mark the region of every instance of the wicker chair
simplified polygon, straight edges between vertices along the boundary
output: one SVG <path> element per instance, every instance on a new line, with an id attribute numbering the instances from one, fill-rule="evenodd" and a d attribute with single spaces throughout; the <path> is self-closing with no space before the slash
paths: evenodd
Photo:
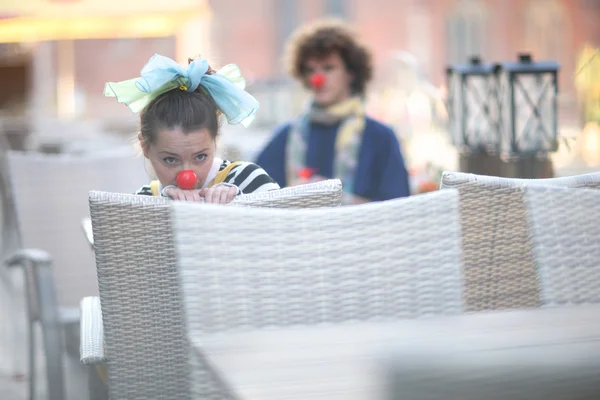
<path id="1" fill-rule="evenodd" d="M 323 210 L 268 210 L 181 203 L 142 198 L 132 199 L 136 204 L 112 204 L 92 193 L 91 205 L 108 365 L 111 399 L 191 399 L 193 392 L 222 395 L 209 368 L 202 368 L 201 387 L 191 387 L 188 359 L 191 353 L 186 331 L 176 254 L 188 262 L 200 253 L 205 276 L 213 275 L 219 280 L 230 272 L 232 281 L 222 281 L 223 285 L 204 287 L 204 308 L 217 299 L 225 308 L 213 307 L 203 329 L 226 329 L 247 326 L 294 324 L 333 323 L 374 318 L 407 318 L 425 315 L 461 313 L 462 307 L 460 276 L 460 229 L 458 223 L 458 194 L 449 191 L 395 201 Z M 258 301 L 251 318 L 236 308 L 242 300 L 239 290 Z M 266 268 L 278 266 L 263 295 L 266 302 L 261 302 L 252 288 L 268 277 Z M 172 231 L 169 203 L 173 207 L 178 230 Z M 210 244 L 206 245 L 191 236 L 200 238 L 201 226 L 205 226 L 202 241 L 210 234 Z M 102 342 L 97 335 L 89 344 L 90 349 L 99 349 Z M 193 228 L 187 235 L 182 219 L 187 219 Z M 450 211 L 443 221 L 437 217 L 442 210 Z M 83 313 L 92 317 L 101 313 L 83 309 Z M 81 306 L 93 306 L 94 301 L 86 298 Z M 178 236 L 180 247 L 175 250 L 174 235 Z M 198 243 L 197 249 L 191 249 L 190 240 Z M 89 326 L 101 324 L 90 319 Z M 82 357 L 93 355 L 83 350 Z M 233 313 L 227 318 L 220 312 Z M 242 274 L 254 270 L 252 276 Z M 311 285 L 318 278 L 319 286 Z M 181 264 L 186 271 L 191 267 Z"/>
<path id="2" fill-rule="evenodd" d="M 176 261 L 169 212 L 169 207 L 173 202 L 165 198 L 98 192 L 90 192 L 90 207 L 93 226 L 93 236 L 101 301 L 90 296 L 81 301 L 81 363 L 93 365 L 108 361 L 108 380 L 111 399 L 160 399 L 164 389 L 154 392 L 159 387 L 165 384 L 164 390 L 183 380 L 182 352 L 187 352 L 177 277 Z M 334 207 L 341 205 L 342 188 L 340 180 L 330 180 L 317 183 L 287 188 L 275 191 L 242 195 L 234 200 L 233 206 L 295 208 Z M 145 288 L 141 297 L 131 292 L 130 287 Z M 134 344 L 145 341 L 156 348 Z M 169 343 L 169 349 L 161 350 L 163 342 Z M 105 353 L 104 331 L 107 331 Z M 101 302 L 104 318 L 99 307 Z"/>
<path id="3" fill-rule="evenodd" d="M 441 189 L 455 188 L 460 191 L 460 212 L 461 218 L 465 288 L 464 293 L 467 311 L 476 311 L 536 307 L 541 305 L 537 275 L 534 265 L 534 259 L 523 194 L 519 188 L 534 186 L 549 186 L 579 188 L 600 188 L 600 173 L 590 174 L 573 177 L 533 180 L 502 178 L 462 173 L 447 172 L 442 175 Z"/>
<path id="4" fill-rule="evenodd" d="M 600 192 L 594 190 L 530 187 L 523 190 L 532 239 L 534 259 L 540 285 L 540 300 L 543 307 L 600 303 L 600 246 L 598 242 L 600 235 L 600 213 L 598 209 L 600 202 Z"/>
<path id="5" fill-rule="evenodd" d="M 22 353 L 21 358 L 25 360 L 28 347 L 28 372 L 30 396 L 36 396 L 37 367 L 36 348 L 43 348 L 47 383 L 47 395 L 50 400 L 85 399 L 89 389 L 85 386 L 86 373 L 78 362 L 79 328 L 79 302 L 82 297 L 98 293 L 93 256 L 81 232 L 80 220 L 90 212 L 86 197 L 92 188 L 117 191 L 134 188 L 146 181 L 147 177 L 140 160 L 135 158 L 134 154 L 70 156 L 11 152 L 8 156 L 10 187 L 18 225 L 19 250 L 5 258 L 0 266 L 4 273 L 14 278 L 9 280 L 11 308 L 23 308 L 19 301 L 25 292 L 27 329 L 17 324 L 15 328 L 23 331 L 11 345 Z M 35 325 L 41 326 L 42 336 L 41 345 L 35 340 Z M 24 270 L 26 279 L 16 279 Z"/>
<path id="6" fill-rule="evenodd" d="M 330 207 L 340 205 L 343 194 L 340 194 L 341 188 L 341 182 L 337 180 L 329 180 L 321 183 L 285 188 L 280 190 L 256 193 L 235 197 L 232 204 L 238 206 L 256 207 L 277 208 L 301 208 Z M 93 242 L 92 223 L 90 218 L 85 218 L 80 222 L 87 241 L 93 246 Z M 164 199 L 160 200 L 156 200 L 156 204 L 164 204 Z M 129 199 L 126 195 L 123 199 Z"/>
<path id="7" fill-rule="evenodd" d="M 460 235 L 457 192 L 445 191 L 426 195 L 332 210 L 252 210 L 248 212 L 212 206 L 205 209 L 182 203 L 173 204 L 173 226 L 185 307 L 186 329 L 190 341 L 195 344 L 195 351 L 188 352 L 190 371 L 182 377 L 191 377 L 190 389 L 195 399 L 224 398 L 230 395 L 210 368 L 205 365 L 199 349 L 204 334 L 209 332 L 320 324 L 349 324 L 356 321 L 391 320 L 462 313 Z M 188 398 L 182 390 L 175 397 Z M 207 232 L 211 232 L 211 241 L 204 240 Z M 178 390 L 175 385 L 168 390 Z"/>

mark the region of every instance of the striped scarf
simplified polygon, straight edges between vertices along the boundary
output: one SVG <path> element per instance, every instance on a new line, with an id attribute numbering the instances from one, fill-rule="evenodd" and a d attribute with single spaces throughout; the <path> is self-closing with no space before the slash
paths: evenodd
<path id="1" fill-rule="evenodd" d="M 355 172 L 357 167 L 360 147 L 365 125 L 365 111 L 363 102 L 360 97 L 352 97 L 347 100 L 324 109 L 314 106 L 294 124 L 289 134 L 286 151 L 286 173 L 288 186 L 293 186 L 300 183 L 300 171 L 306 167 L 306 159 L 310 126 L 312 122 L 328 125 L 335 125 L 341 121 L 336 138 L 335 152 L 332 156 L 334 160 L 333 177 L 341 180 L 345 194 L 352 195 L 354 191 Z"/>

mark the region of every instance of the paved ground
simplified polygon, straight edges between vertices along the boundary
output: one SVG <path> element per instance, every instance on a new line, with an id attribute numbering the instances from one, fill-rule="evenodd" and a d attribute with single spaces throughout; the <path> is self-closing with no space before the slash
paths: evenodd
<path id="1" fill-rule="evenodd" d="M 6 305 L 6 297 L 0 296 L 0 314 L 0 400 L 23 400 L 28 399 L 28 391 L 27 389 L 28 383 L 22 374 L 20 379 L 16 379 L 12 376 L 18 372 L 23 373 L 24 366 L 27 365 L 25 361 L 27 356 L 25 349 L 18 348 L 15 344 L 12 338 L 12 322 L 5 310 L 2 309 L 2 305 Z M 4 289 L 0 285 L 0 290 Z"/>
<path id="2" fill-rule="evenodd" d="M 24 400 L 29 399 L 28 392 L 28 381 L 25 376 L 25 370 L 27 357 L 26 342 L 25 336 L 19 345 L 15 345 L 14 338 L 11 338 L 11 327 L 8 325 L 12 322 L 7 316 L 6 312 L 0 307 L 0 400 Z M 37 357 L 38 363 L 36 385 L 36 400 L 46 400 L 46 394 L 43 359 L 43 351 L 41 347 L 37 351 Z M 38 338 L 40 337 L 40 332 L 37 332 Z M 0 302 L 3 300 L 0 295 Z M 18 374 L 17 378 L 14 374 Z"/>
<path id="3" fill-rule="evenodd" d="M 5 400 L 23 400 L 27 399 L 27 382 L 25 381 L 18 382 L 12 379 L 4 374 L 0 374 L 0 399 Z"/>

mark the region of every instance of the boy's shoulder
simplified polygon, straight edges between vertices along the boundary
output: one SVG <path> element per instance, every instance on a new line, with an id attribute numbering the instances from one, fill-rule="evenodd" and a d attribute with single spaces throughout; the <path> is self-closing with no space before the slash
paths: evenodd
<path id="1" fill-rule="evenodd" d="M 383 139 L 386 138 L 388 139 L 392 137 L 395 139 L 397 139 L 396 135 L 392 127 L 377 120 L 371 117 L 367 116 L 366 119 L 365 130 L 369 135 L 373 135 Z"/>

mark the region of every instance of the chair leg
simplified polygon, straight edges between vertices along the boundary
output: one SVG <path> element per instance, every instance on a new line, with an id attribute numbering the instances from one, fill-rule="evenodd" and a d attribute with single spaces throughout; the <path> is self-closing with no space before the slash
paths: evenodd
<path id="1" fill-rule="evenodd" d="M 71 400 L 90 400 L 90 379 L 88 366 L 81 363 L 80 348 L 80 323 L 71 322 L 63 324 L 63 333 L 65 341 L 64 373 L 65 381 L 65 390 L 67 398 Z"/>
<path id="2" fill-rule="evenodd" d="M 48 394 L 48 400 L 65 400 L 65 390 L 63 365 L 64 347 L 63 326 L 59 316 L 55 293 L 54 289 L 50 262 L 38 263 L 34 271 L 37 276 L 34 280 L 37 290 L 36 292 L 38 296 L 37 302 L 40 322 L 42 327 L 43 340 L 46 362 L 46 371 Z"/>
<path id="3" fill-rule="evenodd" d="M 35 324 L 38 319 L 35 304 L 34 293 L 35 289 L 31 287 L 32 270 L 28 267 L 24 267 L 24 278 L 25 298 L 27 313 L 28 339 L 28 381 L 29 399 L 33 400 L 37 397 L 36 388 L 37 371 L 36 370 L 36 358 L 37 346 Z"/>
<path id="4" fill-rule="evenodd" d="M 29 349 L 28 366 L 29 374 L 28 372 L 29 384 L 29 399 L 34 400 L 36 397 L 36 381 L 37 377 L 36 370 L 35 354 L 37 350 L 36 342 L 35 337 L 35 327 L 34 322 L 30 320 L 28 324 L 29 328 L 28 349 Z"/>
<path id="5" fill-rule="evenodd" d="M 108 387 L 105 381 L 101 376 L 98 369 L 106 365 L 91 365 L 87 366 L 89 375 L 89 381 L 88 379 L 89 386 L 90 400 L 109 400 L 108 391 Z"/>
<path id="6" fill-rule="evenodd" d="M 24 335 L 27 331 L 27 307 L 25 303 L 26 300 L 24 292 L 19 290 L 19 288 L 24 288 L 24 281 L 23 272 L 18 269 L 8 270 L 4 269 L 3 274 L 3 279 L 5 294 L 2 306 L 6 308 L 2 312 L 6 312 L 9 323 L 6 327 L 6 332 L 10 343 L 11 361 L 11 371 L 13 378 L 20 381 L 26 379 L 26 366 L 22 364 L 25 359 L 24 354 L 28 351 Z"/>
<path id="7" fill-rule="evenodd" d="M 51 326 L 42 326 L 43 332 L 43 341 L 46 359 L 46 370 L 48 393 L 48 400 L 65 400 L 64 394 L 63 365 L 63 351 L 62 340 L 63 340 L 61 328 L 59 325 Z"/>

